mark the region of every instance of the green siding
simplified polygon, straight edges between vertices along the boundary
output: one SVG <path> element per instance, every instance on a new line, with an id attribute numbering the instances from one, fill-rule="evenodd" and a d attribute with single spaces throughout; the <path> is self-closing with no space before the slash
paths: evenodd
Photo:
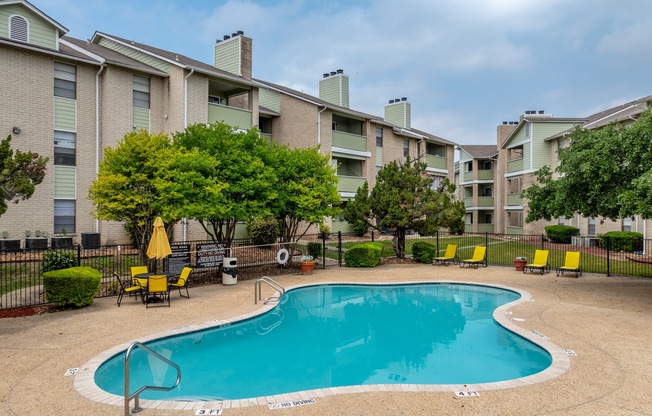
<path id="1" fill-rule="evenodd" d="M 478 170 L 478 180 L 493 180 L 494 178 L 494 171 L 492 170 Z"/>
<path id="2" fill-rule="evenodd" d="M 133 126 L 134 130 L 138 130 L 143 129 L 150 131 L 150 111 L 151 110 L 137 107 L 133 107 Z"/>
<path id="3" fill-rule="evenodd" d="M 278 92 L 263 88 L 261 88 L 259 94 L 259 105 L 261 106 L 280 113 L 280 95 Z"/>
<path id="4" fill-rule="evenodd" d="M 347 108 L 349 107 L 349 81 L 348 76 L 341 74 L 333 75 L 326 78 L 321 78 L 319 86 L 319 98 L 330 103 Z"/>
<path id="5" fill-rule="evenodd" d="M 532 163 L 531 150 L 532 144 L 528 142 L 523 144 L 523 170 L 528 170 L 532 168 Z"/>
<path id="6" fill-rule="evenodd" d="M 385 121 L 389 122 L 403 128 L 411 128 L 411 105 L 406 101 L 400 101 L 399 103 L 389 104 L 385 106 Z"/>
<path id="7" fill-rule="evenodd" d="M 215 67 L 221 70 L 240 76 L 241 74 L 240 60 L 241 40 L 242 36 L 238 36 L 229 40 L 223 41 L 216 43 L 214 57 L 215 55 Z"/>
<path id="8" fill-rule="evenodd" d="M 511 139 L 505 144 L 504 148 L 509 148 L 515 146 L 510 146 L 511 143 L 521 143 L 526 140 L 525 131 L 526 129 L 522 126 Z"/>
<path id="9" fill-rule="evenodd" d="M 349 133 L 338 131 L 332 131 L 332 147 L 338 147 L 352 150 L 361 151 L 367 151 L 367 141 L 365 136 L 357 135 Z"/>
<path id="10" fill-rule="evenodd" d="M 364 185 L 366 178 L 362 177 L 354 177 L 338 176 L 338 192 L 357 192 L 358 188 Z"/>
<path id="11" fill-rule="evenodd" d="M 15 4 L 4 6 L 0 5 L 0 37 L 9 38 L 9 17 L 13 15 L 19 15 L 25 18 L 28 23 L 28 35 L 29 43 L 35 45 L 51 49 L 57 49 L 57 42 L 58 32 L 57 28 L 37 14 L 25 7 L 19 4 Z"/>
<path id="12" fill-rule="evenodd" d="M 76 100 L 69 99 L 61 97 L 55 97 L 54 104 L 54 118 L 55 130 L 71 131 L 72 132 L 76 131 Z"/>
<path id="13" fill-rule="evenodd" d="M 427 167 L 432 168 L 447 170 L 447 158 L 436 156 L 430 155 L 426 155 Z"/>
<path id="14" fill-rule="evenodd" d="M 54 199 L 76 199 L 76 168 L 67 166 L 54 166 Z"/>
<path id="15" fill-rule="evenodd" d="M 252 128 L 252 115 L 250 111 L 216 104 L 208 104 L 208 123 L 223 122 L 235 128 L 248 129 Z"/>
<path id="16" fill-rule="evenodd" d="M 166 73 L 169 68 L 169 63 L 139 51 L 105 38 L 100 38 L 99 45 L 115 51 L 138 61 L 146 64 Z"/>

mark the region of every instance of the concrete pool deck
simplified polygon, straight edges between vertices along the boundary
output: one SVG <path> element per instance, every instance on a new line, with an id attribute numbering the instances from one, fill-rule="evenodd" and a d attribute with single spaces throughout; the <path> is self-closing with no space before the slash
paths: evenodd
<path id="1" fill-rule="evenodd" d="M 393 391 L 374 391 L 313 397 L 316 402 L 305 406 L 274 410 L 265 405 L 238 407 L 237 403 L 223 410 L 223 415 L 377 415 L 488 414 L 631 415 L 652 414 L 652 279 L 587 275 L 578 278 L 522 273 L 509 268 L 493 267 L 475 269 L 411 264 L 393 264 L 371 269 L 334 268 L 325 270 L 317 269 L 310 277 L 293 274 L 273 278 L 286 287 L 315 282 L 374 282 L 453 281 L 503 285 L 526 291 L 532 296 L 532 302 L 524 302 L 510 308 L 512 322 L 527 331 L 543 334 L 559 347 L 572 350 L 578 355 L 570 357 L 570 369 L 554 379 L 521 387 L 482 391 L 478 397 L 456 397 L 455 392 L 414 391 L 399 386 Z M 261 308 L 254 304 L 254 279 L 233 286 L 211 285 L 190 287 L 190 300 L 173 295 L 171 308 L 145 309 L 141 303 L 127 297 L 119 309 L 114 298 L 97 299 L 87 308 L 28 317 L 0 319 L 0 404 L 1 414 L 16 415 L 54 414 L 59 415 L 123 415 L 123 405 L 105 404 L 84 397 L 74 387 L 76 376 L 63 376 L 69 368 L 83 367 L 88 361 L 113 347 L 172 329 L 248 314 Z M 140 415 L 195 415 L 195 409 L 173 410 L 145 408 Z"/>

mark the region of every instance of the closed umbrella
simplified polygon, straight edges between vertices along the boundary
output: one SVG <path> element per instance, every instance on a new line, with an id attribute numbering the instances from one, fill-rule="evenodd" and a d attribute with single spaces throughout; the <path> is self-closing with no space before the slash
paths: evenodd
<path id="1" fill-rule="evenodd" d="M 164 224 L 160 216 L 155 219 L 152 236 L 146 253 L 149 258 L 154 259 L 163 259 L 172 253 L 169 243 Z"/>

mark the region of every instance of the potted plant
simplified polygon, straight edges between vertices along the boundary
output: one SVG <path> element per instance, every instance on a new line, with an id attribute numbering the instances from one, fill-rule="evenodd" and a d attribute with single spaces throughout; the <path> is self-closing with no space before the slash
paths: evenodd
<path id="1" fill-rule="evenodd" d="M 308 255 L 305 255 L 300 257 L 300 263 L 299 263 L 301 268 L 302 274 L 312 274 L 312 272 L 314 268 L 315 262 L 313 257 Z"/>
<path id="2" fill-rule="evenodd" d="M 522 271 L 525 269 L 525 265 L 527 264 L 527 257 L 517 256 L 513 261 L 516 271 Z"/>

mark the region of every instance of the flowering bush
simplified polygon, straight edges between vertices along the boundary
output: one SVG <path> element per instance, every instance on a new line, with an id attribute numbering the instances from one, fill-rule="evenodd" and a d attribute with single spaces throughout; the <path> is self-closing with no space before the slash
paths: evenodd
<path id="1" fill-rule="evenodd" d="M 516 260 L 523 261 L 527 261 L 527 258 L 522 256 L 518 256 L 514 259 Z"/>
<path id="2" fill-rule="evenodd" d="M 310 262 L 314 260 L 313 256 L 307 255 L 303 255 L 305 256 L 301 256 L 300 261 L 301 262 Z"/>

